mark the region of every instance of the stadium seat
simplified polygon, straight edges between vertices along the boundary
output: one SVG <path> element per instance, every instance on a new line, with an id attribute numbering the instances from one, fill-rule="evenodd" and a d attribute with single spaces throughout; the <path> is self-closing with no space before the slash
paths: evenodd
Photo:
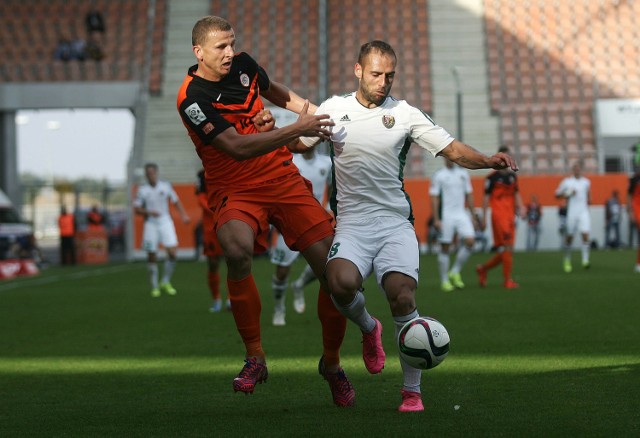
<path id="1" fill-rule="evenodd" d="M 73 0 L 21 1 L 0 1 L 0 68 L 3 80 L 9 82 L 28 82 L 118 80 L 140 80 L 144 58 L 141 53 L 152 48 L 134 52 L 133 47 L 144 46 L 138 43 L 145 40 L 148 16 L 149 0 L 129 1 L 96 0 L 91 2 Z M 88 39 L 84 21 L 86 13 L 94 7 L 101 12 L 105 20 L 106 31 L 100 41 L 105 57 L 104 62 L 122 62 L 135 64 L 127 76 L 122 74 L 122 69 L 105 69 L 104 74 L 96 74 L 97 68 L 72 59 L 63 65 L 53 57 L 60 37 Z M 167 0 L 156 0 L 155 30 L 152 40 L 155 53 L 151 76 L 159 80 L 162 74 L 162 58 L 164 53 Z M 149 85 L 151 89 L 159 90 L 158 82 Z M 18 58 L 29 66 L 15 65 Z M 37 36 L 15 39 L 15 35 Z"/>
<path id="2" fill-rule="evenodd" d="M 597 169 L 592 109 L 593 100 L 597 98 L 637 98 L 640 94 L 640 81 L 628 72 L 637 71 L 640 64 L 640 42 L 634 17 L 640 16 L 640 2 L 616 1 L 605 6 L 602 2 L 508 2 L 497 0 L 484 0 L 485 39 L 489 64 L 490 106 L 501 118 L 501 141 L 514 146 L 515 151 L 529 141 L 532 131 L 536 148 L 536 162 L 523 168 L 541 170 L 546 167 L 538 159 L 543 150 L 537 148 L 541 144 L 547 147 L 561 145 L 564 149 L 560 159 L 557 150 L 546 170 L 563 173 L 568 171 L 568 159 L 576 156 L 575 145 L 579 145 L 582 154 L 587 147 L 596 162 L 590 162 L 590 169 Z M 509 108 L 517 106 L 516 128 L 506 119 L 513 117 L 503 108 Z M 547 131 L 543 140 L 540 128 Z"/>

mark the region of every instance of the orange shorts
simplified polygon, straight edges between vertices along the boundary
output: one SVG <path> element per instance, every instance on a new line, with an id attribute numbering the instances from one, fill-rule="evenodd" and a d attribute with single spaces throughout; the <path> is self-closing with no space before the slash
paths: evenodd
<path id="1" fill-rule="evenodd" d="M 498 247 L 505 246 L 513 246 L 515 241 L 515 218 L 513 215 L 505 216 L 497 215 L 492 217 L 492 227 L 494 243 L 494 246 Z"/>
<path id="2" fill-rule="evenodd" d="M 282 235 L 287 245 L 294 251 L 303 251 L 313 244 L 334 234 L 331 216 L 314 197 L 311 190 L 311 183 L 297 173 L 292 174 L 251 187 L 231 187 L 211 192 L 209 199 L 209 204 L 214 213 L 216 231 L 228 221 L 236 219 L 248 224 L 255 233 L 254 252 L 258 253 L 266 251 L 269 247 L 267 240 L 270 224 L 274 225 Z"/>
<path id="3" fill-rule="evenodd" d="M 203 208 L 202 224 L 203 234 L 203 255 L 210 257 L 219 257 L 223 255 L 222 249 L 218 241 L 214 225 L 215 225 L 213 212 L 207 208 Z"/>

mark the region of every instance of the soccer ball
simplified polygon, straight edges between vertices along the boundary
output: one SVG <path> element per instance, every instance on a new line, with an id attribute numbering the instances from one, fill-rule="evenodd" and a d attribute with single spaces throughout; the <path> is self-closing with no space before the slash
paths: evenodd
<path id="1" fill-rule="evenodd" d="M 418 369 L 430 369 L 435 367 L 444 361 L 449 352 L 450 338 L 446 328 L 438 321 L 429 317 L 418 317 L 406 323 L 400 331 L 397 341 L 401 357 L 411 366 Z"/>

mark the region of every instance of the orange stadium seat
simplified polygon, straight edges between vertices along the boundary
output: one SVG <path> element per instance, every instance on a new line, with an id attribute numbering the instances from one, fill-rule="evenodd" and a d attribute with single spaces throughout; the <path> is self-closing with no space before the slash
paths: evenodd
<path id="1" fill-rule="evenodd" d="M 91 2 L 75 0 L 3 0 L 0 4 L 0 67 L 2 81 L 13 82 L 124 80 L 140 80 L 145 49 L 133 52 L 133 41 L 143 41 L 147 26 L 149 0 L 96 0 Z M 104 69 L 90 61 L 83 62 L 72 60 L 65 62 L 55 60 L 54 55 L 59 39 L 63 37 L 87 39 L 84 20 L 86 14 L 93 6 L 104 16 L 106 32 L 99 42 L 106 58 L 98 64 L 108 64 Z M 167 0 L 156 0 L 156 16 L 153 43 L 157 58 L 161 59 L 164 52 Z M 152 77 L 162 80 L 162 61 L 152 63 Z M 121 69 L 112 66 L 119 62 L 134 64 L 127 74 L 123 74 Z M 160 91 L 158 84 L 150 83 L 151 91 Z M 22 34 L 25 38 L 14 38 Z"/>
<path id="2" fill-rule="evenodd" d="M 607 97 L 632 98 L 640 97 L 640 81 L 628 72 L 637 71 L 640 64 L 640 38 L 634 18 L 640 16 L 640 2 L 628 1 L 594 2 L 587 0 L 544 2 L 509 2 L 497 0 L 484 0 L 485 40 L 488 54 L 490 78 L 489 82 L 491 107 L 502 119 L 501 141 L 513 145 L 516 154 L 526 158 L 532 132 L 535 145 L 535 159 L 521 167 L 523 171 L 566 172 L 571 160 L 579 156 L 587 161 L 586 166 L 593 171 L 598 169 L 595 147 L 592 108 L 594 99 Z M 550 161 L 543 159 L 545 148 L 554 150 Z M 514 117 L 517 128 L 510 122 Z M 513 117 L 510 108 L 516 108 Z"/>

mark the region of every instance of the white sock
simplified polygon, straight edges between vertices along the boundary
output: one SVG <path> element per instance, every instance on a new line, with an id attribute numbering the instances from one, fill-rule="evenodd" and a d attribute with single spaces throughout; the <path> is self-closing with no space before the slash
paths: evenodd
<path id="1" fill-rule="evenodd" d="M 164 261 L 164 268 L 163 272 L 162 283 L 169 283 L 173 274 L 176 265 L 176 261 L 168 258 Z"/>
<path id="2" fill-rule="evenodd" d="M 583 242 L 581 249 L 582 257 L 582 262 L 585 263 L 589 263 L 590 249 L 590 243 L 588 242 Z"/>
<path id="3" fill-rule="evenodd" d="M 359 291 L 357 291 L 354 300 L 346 306 L 342 306 L 331 296 L 335 306 L 342 314 L 357 325 L 363 333 L 369 333 L 376 327 L 376 323 L 366 309 L 365 304 L 365 296 Z"/>
<path id="4" fill-rule="evenodd" d="M 454 265 L 451 271 L 454 273 L 459 273 L 471 254 L 470 249 L 466 245 L 462 245 L 458 251 Z"/>
<path id="5" fill-rule="evenodd" d="M 307 265 L 297 280 L 296 280 L 301 287 L 303 287 L 315 280 L 317 278 L 315 274 L 309 265 Z"/>
<path id="6" fill-rule="evenodd" d="M 286 278 L 282 281 L 279 281 L 275 275 L 272 278 L 272 287 L 274 298 L 277 302 L 280 300 L 284 299 L 286 293 L 288 278 Z"/>
<path id="7" fill-rule="evenodd" d="M 564 256 L 566 260 L 570 260 L 571 258 L 571 245 L 565 243 L 564 246 L 564 252 L 565 256 Z"/>
<path id="8" fill-rule="evenodd" d="M 438 259 L 438 263 L 441 280 L 442 283 L 448 281 L 448 274 L 450 261 L 449 260 L 449 254 L 444 252 L 440 251 L 437 258 Z"/>
<path id="9" fill-rule="evenodd" d="M 412 367 L 400 357 L 400 361 L 403 374 L 403 389 L 407 391 L 416 392 L 420 393 L 421 374 L 422 374 L 421 370 Z M 399 317 L 393 317 L 395 325 L 395 336 L 397 341 L 401 329 L 407 322 L 419 316 L 417 310 L 415 310 L 408 315 Z"/>
<path id="10" fill-rule="evenodd" d="M 149 263 L 147 264 L 149 279 L 152 289 L 154 289 L 158 288 L 158 268 L 157 263 L 153 262 L 155 263 Z"/>

